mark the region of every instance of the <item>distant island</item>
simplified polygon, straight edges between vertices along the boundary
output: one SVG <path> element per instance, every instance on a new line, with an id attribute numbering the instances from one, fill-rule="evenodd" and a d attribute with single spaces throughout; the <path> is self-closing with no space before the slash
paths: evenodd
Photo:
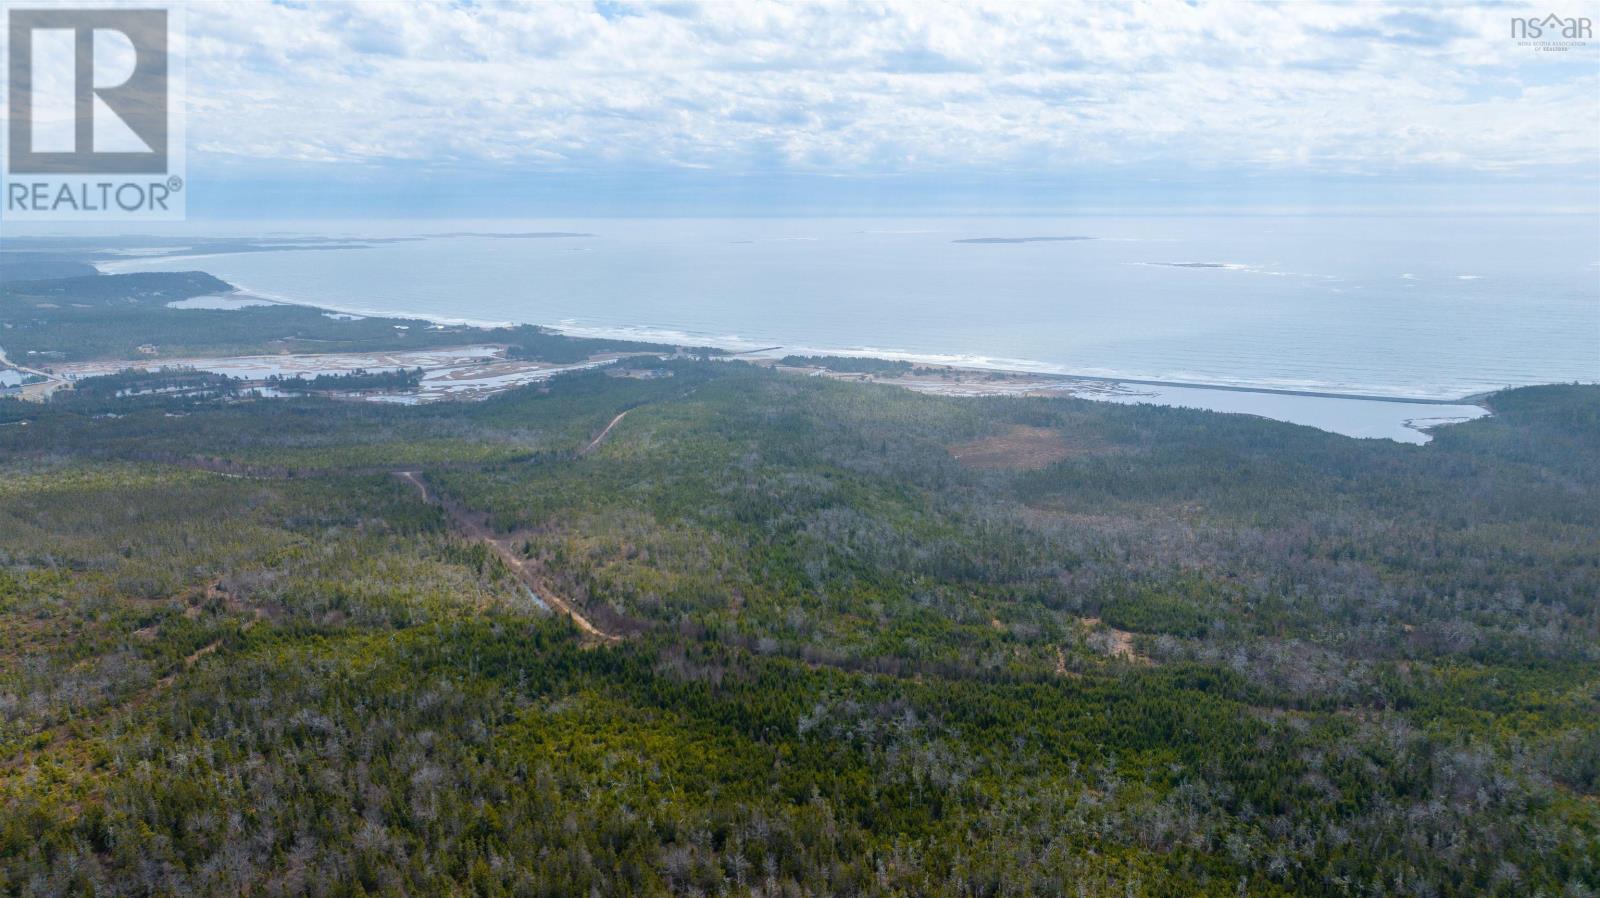
<path id="1" fill-rule="evenodd" d="M 1027 237 L 983 237 L 955 239 L 952 243 L 963 244 L 1017 244 L 1041 242 L 1052 242 L 1085 241 L 1097 239 L 1091 236 L 1029 236 Z"/>
<path id="2" fill-rule="evenodd" d="M 486 238 L 509 239 L 543 239 L 592 237 L 597 235 L 584 232 L 511 232 L 505 233 L 465 231 L 461 232 L 449 232 L 421 235 L 425 238 Z"/>

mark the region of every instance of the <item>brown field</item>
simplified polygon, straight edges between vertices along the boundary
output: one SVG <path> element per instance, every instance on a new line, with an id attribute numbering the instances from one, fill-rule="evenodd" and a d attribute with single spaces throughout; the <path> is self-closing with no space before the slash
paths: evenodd
<path id="1" fill-rule="evenodd" d="M 983 469 L 1041 469 L 1074 453 L 1074 448 L 1060 431 L 1047 428 L 1018 425 L 1003 433 L 950 447 L 951 455 L 966 466 Z"/>

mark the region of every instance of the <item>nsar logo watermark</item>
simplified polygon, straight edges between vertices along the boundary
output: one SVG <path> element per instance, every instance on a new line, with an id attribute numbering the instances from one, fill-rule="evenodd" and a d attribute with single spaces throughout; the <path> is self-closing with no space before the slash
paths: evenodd
<path id="1" fill-rule="evenodd" d="M 1593 37 L 1593 22 L 1587 17 L 1565 17 L 1552 13 L 1544 17 L 1515 17 L 1510 20 L 1511 37 L 1521 46 L 1548 52 L 1565 52 L 1588 46 Z"/>
<path id="2" fill-rule="evenodd" d="M 124 220 L 171 220 L 185 217 L 182 69 L 177 21 L 168 9 L 134 7 L 115 9 L 13 9 L 8 14 L 6 147 L 0 219 L 19 221 Z"/>

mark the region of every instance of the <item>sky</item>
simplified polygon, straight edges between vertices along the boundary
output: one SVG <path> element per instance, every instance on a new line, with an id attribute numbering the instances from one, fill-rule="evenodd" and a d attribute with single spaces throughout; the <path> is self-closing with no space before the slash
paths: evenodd
<path id="1" fill-rule="evenodd" d="M 548 215 L 1041 213 L 1154 210 L 1503 210 L 1600 212 L 1600 41 L 1563 53 L 1518 45 L 1509 28 L 1513 16 L 1600 16 L 1600 4 L 1004 3 L 915 1 L 837 3 L 196 3 L 185 7 L 189 216 L 228 218 L 534 217 Z"/>

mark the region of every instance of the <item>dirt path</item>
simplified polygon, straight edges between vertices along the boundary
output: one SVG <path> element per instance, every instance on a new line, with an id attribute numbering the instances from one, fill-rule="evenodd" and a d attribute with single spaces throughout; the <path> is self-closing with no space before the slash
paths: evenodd
<path id="1" fill-rule="evenodd" d="M 217 639 L 185 657 L 182 670 L 186 671 L 202 658 L 216 651 L 221 647 L 223 640 Z M 180 671 L 176 671 L 158 680 L 158 688 L 165 688 L 171 685 L 177 678 Z M 245 624 L 246 631 L 253 622 Z"/>
<path id="2" fill-rule="evenodd" d="M 149 686 L 127 696 L 120 702 L 107 702 L 105 706 L 97 709 L 96 719 L 104 719 L 115 713 L 122 713 L 146 704 L 175 683 L 180 674 L 186 672 L 204 657 L 220 649 L 225 639 L 218 638 L 189 654 L 183 660 L 182 667 L 159 679 Z M 33 758 L 58 749 L 76 736 L 72 735 L 72 727 L 65 722 L 39 730 L 34 735 L 34 740 L 44 735 L 48 740 L 30 750 L 21 750 L 12 757 L 0 763 L 0 771 L 20 769 L 30 763 Z M 134 636 L 154 635 L 154 627 L 134 632 Z M 81 725 L 87 718 L 77 717 L 74 722 Z M 247 631 L 254 621 L 245 624 L 243 629 Z"/>
<path id="3" fill-rule="evenodd" d="M 496 538 L 490 530 L 473 519 L 453 503 L 446 502 L 431 492 L 417 471 L 400 471 L 395 475 L 416 488 L 424 502 L 442 507 L 460 534 L 468 538 L 482 543 L 508 566 L 539 599 L 553 609 L 570 617 L 580 630 L 592 638 L 609 643 L 620 642 L 621 636 L 600 630 L 569 602 L 551 591 L 531 562 L 524 558 L 502 539 Z M 619 415 L 612 422 L 612 426 L 623 416 Z"/>
<path id="4" fill-rule="evenodd" d="M 602 441 L 607 437 L 612 430 L 625 416 L 628 412 L 625 410 L 614 417 L 596 437 L 586 446 L 580 451 L 579 455 L 587 455 L 599 446 Z"/>

